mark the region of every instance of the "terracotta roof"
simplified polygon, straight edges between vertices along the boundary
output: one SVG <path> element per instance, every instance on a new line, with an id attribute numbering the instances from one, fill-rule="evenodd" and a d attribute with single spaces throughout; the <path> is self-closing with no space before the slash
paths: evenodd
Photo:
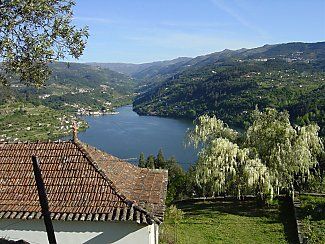
<path id="1" fill-rule="evenodd" d="M 168 175 L 166 170 L 161 170 L 157 169 L 155 170 L 144 168 L 140 168 L 124 161 L 88 145 L 85 145 L 85 148 L 103 171 L 115 184 L 116 188 L 120 190 L 121 194 L 134 201 L 142 207 L 149 210 L 157 216 L 162 217 L 164 212 L 167 185 L 168 181 Z"/>
<path id="2" fill-rule="evenodd" d="M 47 192 L 52 219 L 68 220 L 135 221 L 139 223 L 150 224 L 154 221 L 160 223 L 162 219 L 167 186 L 167 171 L 144 170 L 79 142 L 63 142 L 31 143 L 0 144 L 0 218 L 12 218 L 29 219 L 42 217 L 33 172 L 31 157 L 33 155 L 38 157 Z"/>

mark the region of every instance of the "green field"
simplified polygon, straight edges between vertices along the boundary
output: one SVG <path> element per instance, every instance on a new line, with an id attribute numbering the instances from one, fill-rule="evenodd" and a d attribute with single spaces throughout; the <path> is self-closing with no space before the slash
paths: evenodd
<path id="1" fill-rule="evenodd" d="M 173 224 L 171 219 L 165 219 L 160 236 L 162 243 L 248 243 L 296 243 L 295 228 L 292 211 L 288 205 L 283 201 L 279 201 L 278 203 L 268 207 L 263 207 L 259 206 L 253 201 L 198 201 L 194 202 L 181 203 L 176 206 L 180 209 L 183 210 L 185 214 L 183 219 L 177 225 Z"/>
<path id="2" fill-rule="evenodd" d="M 8 104 L 0 106 L 0 141 L 4 142 L 31 141 L 35 141 L 39 140 L 41 141 L 50 139 L 54 140 L 72 133 L 71 125 L 76 119 L 80 130 L 85 129 L 87 125 L 85 122 L 68 113 L 57 111 L 41 105 L 39 106 L 35 106 L 31 104 L 15 103 L 8 103 Z"/>
<path id="3" fill-rule="evenodd" d="M 309 239 L 308 243 L 325 243 L 325 197 L 321 197 L 301 195 L 300 197 L 301 203 L 301 212 L 302 222 L 304 226 L 303 232 Z"/>

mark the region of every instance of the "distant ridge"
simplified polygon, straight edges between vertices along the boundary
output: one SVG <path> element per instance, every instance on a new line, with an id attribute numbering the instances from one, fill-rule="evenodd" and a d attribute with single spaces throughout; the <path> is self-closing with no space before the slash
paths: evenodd
<path id="1" fill-rule="evenodd" d="M 191 60 L 193 58 L 185 57 L 180 57 L 175 59 L 169 60 L 152 62 L 140 64 L 126 63 L 100 63 L 94 62 L 86 63 L 86 64 L 103 68 L 108 68 L 116 72 L 117 72 L 132 76 L 139 72 L 141 72 L 147 69 L 149 69 L 153 67 L 157 68 L 161 68 L 170 65 Z"/>
<path id="2" fill-rule="evenodd" d="M 228 59 L 237 59 L 275 58 L 292 58 L 289 56 L 294 54 L 292 53 L 302 52 L 301 58 L 308 59 L 320 58 L 325 56 L 325 52 L 323 48 L 325 42 L 308 43 L 298 42 L 290 42 L 292 43 L 274 44 L 268 44 L 258 47 L 249 49 L 243 48 L 236 50 L 225 49 L 221 51 L 212 53 L 205 55 L 201 55 L 194 58 L 185 57 L 181 57 L 170 60 L 139 64 L 127 63 L 102 63 L 92 62 L 87 64 L 95 67 L 108 68 L 114 71 L 131 76 L 132 77 L 143 81 L 146 83 L 150 83 L 154 80 L 161 81 L 169 76 L 184 70 L 191 66 L 200 67 L 213 64 L 217 62 L 223 62 Z"/>

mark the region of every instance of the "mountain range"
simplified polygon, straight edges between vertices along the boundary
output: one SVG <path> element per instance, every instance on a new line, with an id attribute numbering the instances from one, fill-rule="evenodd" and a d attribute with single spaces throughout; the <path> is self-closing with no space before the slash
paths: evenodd
<path id="1" fill-rule="evenodd" d="M 322 133 L 324 135 L 325 115 L 325 41 L 316 43 L 292 43 L 272 45 L 265 45 L 261 47 L 251 49 L 227 50 L 197 57 L 189 60 L 161 67 L 154 73 L 147 73 L 145 80 L 146 85 L 140 89 L 141 93 L 134 100 L 134 110 L 140 114 L 192 118 L 205 114 L 213 114 L 222 119 L 229 124 L 238 127 L 245 127 L 250 120 L 251 111 L 257 106 L 261 109 L 268 107 L 272 107 L 282 110 L 290 110 L 292 122 L 299 124 L 307 124 L 314 121 L 320 125 Z"/>
<path id="2" fill-rule="evenodd" d="M 134 109 L 138 114 L 181 117 L 193 119 L 203 114 L 214 114 L 231 125 L 238 127 L 244 127 L 250 121 L 249 114 L 257 106 L 262 109 L 266 107 L 274 107 L 281 110 L 288 110 L 292 116 L 292 121 L 298 124 L 305 124 L 315 121 L 321 126 L 323 134 L 325 121 L 324 114 L 325 101 L 324 97 L 325 77 L 325 42 L 309 43 L 294 43 L 270 45 L 249 49 L 230 50 L 226 49 L 222 51 L 200 56 L 194 58 L 182 57 L 171 60 L 140 64 L 122 63 L 65 63 L 59 62 L 51 64 L 53 73 L 46 86 L 40 89 L 25 86 L 14 81 L 10 87 L 2 86 L 0 90 L 0 104 L 10 100 L 24 100 L 35 103 L 40 103 L 55 109 L 66 109 L 75 111 L 81 108 L 88 110 L 111 110 L 117 106 L 133 102 Z"/>

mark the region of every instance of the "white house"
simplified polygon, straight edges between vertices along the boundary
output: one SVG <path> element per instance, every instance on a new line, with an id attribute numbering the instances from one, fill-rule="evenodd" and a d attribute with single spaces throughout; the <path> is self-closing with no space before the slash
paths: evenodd
<path id="1" fill-rule="evenodd" d="M 168 177 L 167 171 L 144 169 L 135 166 L 85 144 L 76 139 L 72 141 L 60 142 L 24 143 L 0 143 L 0 238 L 5 238 L 11 240 L 18 240 L 22 239 L 30 243 L 48 243 L 35 182 L 31 158 L 33 154 L 38 157 L 47 194 L 56 238 L 58 243 L 125 243 L 154 244 L 158 243 L 158 230 L 163 218 Z"/>

